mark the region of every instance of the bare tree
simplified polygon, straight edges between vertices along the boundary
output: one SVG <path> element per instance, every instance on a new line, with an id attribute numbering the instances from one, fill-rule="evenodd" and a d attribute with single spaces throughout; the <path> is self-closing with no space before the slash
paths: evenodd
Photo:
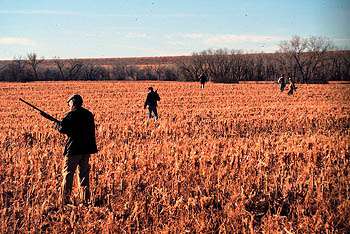
<path id="1" fill-rule="evenodd" d="M 165 68 L 164 64 L 163 66 L 159 61 L 156 66 L 155 64 L 154 70 L 157 75 L 157 80 L 162 80 L 162 74 L 164 74 Z"/>
<path id="2" fill-rule="evenodd" d="M 81 70 L 84 64 L 77 59 L 72 59 L 68 61 L 67 66 L 67 77 L 69 80 L 73 80 L 81 78 L 80 76 Z"/>
<path id="3" fill-rule="evenodd" d="M 65 64 L 63 60 L 58 57 L 55 57 L 53 61 L 57 67 L 59 71 L 61 81 L 62 80 L 66 80 L 67 76 L 66 78 L 65 72 L 66 74 L 65 69 Z"/>
<path id="4" fill-rule="evenodd" d="M 39 80 L 38 71 L 38 69 L 39 65 L 44 61 L 43 57 L 42 59 L 38 59 L 36 53 L 29 53 L 27 56 L 27 63 L 31 68 L 34 74 L 34 78 L 35 80 Z"/>
<path id="5" fill-rule="evenodd" d="M 4 68 L 7 68 L 7 64 L 1 64 L 0 67 L 0 72 L 6 69 Z"/>
<path id="6" fill-rule="evenodd" d="M 183 80 L 188 81 L 197 81 L 205 69 L 205 56 L 204 56 L 200 53 L 193 53 L 191 57 L 188 59 L 184 61 L 179 61 L 177 65 L 179 70 L 183 77 Z"/>
<path id="7" fill-rule="evenodd" d="M 124 66 L 124 71 L 126 75 L 126 79 L 129 80 L 137 80 L 138 67 L 137 69 L 137 67 L 132 65 L 130 66 L 126 65 L 128 66 Z"/>
<path id="8" fill-rule="evenodd" d="M 237 82 L 240 80 L 242 80 L 243 74 L 243 69 L 245 62 L 245 57 L 243 56 L 241 51 L 237 50 L 233 50 L 231 51 L 232 61 L 231 72 L 234 78 Z"/>
<path id="9" fill-rule="evenodd" d="M 124 65 L 118 64 L 114 64 L 116 65 L 113 65 L 111 72 L 111 78 L 117 80 L 125 80 L 127 75 L 126 74 L 125 70 Z"/>
<path id="10" fill-rule="evenodd" d="M 120 80 L 137 80 L 138 71 L 137 67 L 130 65 L 125 64 L 127 63 L 116 63 L 118 64 L 114 64 L 110 73 L 111 75 L 111 79 Z"/>
<path id="11" fill-rule="evenodd" d="M 107 71 L 107 70 L 100 66 L 93 64 L 88 64 L 83 67 L 84 80 L 99 80 L 106 79 L 110 76 L 109 75 Z"/>
<path id="12" fill-rule="evenodd" d="M 27 81 L 26 67 L 26 63 L 25 60 L 20 57 L 16 58 L 15 57 L 9 65 L 8 63 L 8 72 L 11 80 L 14 81 Z"/>
<path id="13" fill-rule="evenodd" d="M 291 59 L 295 62 L 301 77 L 300 82 L 306 83 L 313 82 L 319 78 L 314 75 L 318 73 L 315 71 L 319 68 L 323 61 L 327 60 L 327 51 L 328 51 L 334 48 L 333 43 L 329 39 L 321 37 L 302 38 L 298 36 L 293 36 L 291 40 L 287 41 L 282 41 L 279 46 L 280 46 L 280 52 L 284 54 L 287 60 L 291 60 Z"/>
<path id="14" fill-rule="evenodd" d="M 344 77 L 347 77 L 349 80 L 350 74 L 350 58 L 349 54 L 344 56 L 343 57 L 343 65 L 344 69 L 343 70 Z"/>
<path id="15" fill-rule="evenodd" d="M 218 50 L 211 50 L 203 51 L 201 54 L 206 57 L 205 58 L 205 67 L 207 68 L 208 74 L 212 81 L 216 82 L 233 83 L 237 83 L 238 81 L 233 72 L 232 72 L 234 68 L 235 64 L 235 51 L 229 51 L 225 49 L 220 49 Z"/>

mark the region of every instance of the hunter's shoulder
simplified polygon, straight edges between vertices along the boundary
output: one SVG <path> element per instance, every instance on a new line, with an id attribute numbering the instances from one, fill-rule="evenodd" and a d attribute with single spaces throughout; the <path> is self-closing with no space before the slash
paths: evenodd
<path id="1" fill-rule="evenodd" d="M 85 108 L 81 107 L 80 109 L 79 107 L 79 116 L 87 118 L 93 118 L 93 113 L 89 110 Z"/>
<path id="2" fill-rule="evenodd" d="M 72 117 L 93 115 L 92 112 L 85 108 L 82 107 L 80 108 L 69 111 L 66 115 L 68 117 Z"/>
<path id="3" fill-rule="evenodd" d="M 63 118 L 71 118 L 74 114 L 74 112 L 72 111 L 67 112 L 65 113 L 65 117 Z"/>
<path id="4" fill-rule="evenodd" d="M 83 112 L 89 114 L 89 115 L 93 115 L 93 113 L 89 110 L 85 108 L 81 107 L 83 108 L 81 108 Z"/>

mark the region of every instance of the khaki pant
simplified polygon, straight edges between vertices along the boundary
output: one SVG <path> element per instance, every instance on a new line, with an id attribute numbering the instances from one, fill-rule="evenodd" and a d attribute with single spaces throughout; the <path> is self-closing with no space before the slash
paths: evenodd
<path id="1" fill-rule="evenodd" d="M 89 159 L 90 155 L 70 155 L 64 157 L 64 162 L 62 174 L 63 174 L 62 191 L 62 198 L 64 204 L 69 202 L 69 198 L 72 190 L 74 174 L 78 166 L 78 173 L 80 192 L 80 197 L 83 202 L 87 203 L 90 198 L 89 175 Z"/>

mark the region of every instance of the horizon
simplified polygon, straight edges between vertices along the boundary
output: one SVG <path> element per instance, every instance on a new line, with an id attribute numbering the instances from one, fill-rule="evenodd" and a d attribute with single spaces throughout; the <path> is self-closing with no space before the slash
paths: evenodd
<path id="1" fill-rule="evenodd" d="M 113 59 L 139 59 L 144 58 L 146 59 L 159 58 L 184 57 L 188 57 L 192 56 L 192 54 L 186 55 L 174 55 L 154 56 L 139 56 L 127 57 L 129 56 L 121 57 L 70 57 L 66 58 L 58 57 L 47 58 L 36 54 L 38 57 L 38 59 L 44 59 L 45 61 L 56 60 L 88 60 L 90 59 L 95 60 L 102 59 L 100 60 L 106 59 L 104 60 Z M 243 52 L 239 54 L 242 55 L 257 55 L 266 54 L 285 53 L 283 52 L 274 51 L 272 52 L 265 52 L 261 51 L 263 52 Z M 9 59 L 0 59 L 0 62 L 3 62 L 17 60 L 27 60 L 27 54 L 22 56 Z M 334 50 L 330 50 L 327 52 L 350 52 L 350 49 L 338 50 L 340 49 L 336 49 Z"/>
<path id="2" fill-rule="evenodd" d="M 5 0 L 0 3 L 0 19 L 2 23 L 0 27 L 0 60 L 11 60 L 18 57 L 24 57 L 29 53 L 35 53 L 40 57 L 51 59 L 58 57 L 62 59 L 90 59 L 188 56 L 195 52 L 211 49 L 227 48 L 229 50 L 241 50 L 245 53 L 273 53 L 278 50 L 278 45 L 281 41 L 288 40 L 294 35 L 298 35 L 302 37 L 317 36 L 329 38 L 341 50 L 350 50 L 350 31 L 347 26 L 347 22 L 350 17 L 350 2 L 343 0 L 332 1 L 328 0 L 313 0 L 306 2 L 300 0 L 279 2 L 275 1 L 250 1 L 244 2 L 223 0 L 219 2 L 203 1 L 189 1 L 182 0 L 175 2 L 155 0 L 146 2 L 139 0 L 113 2 L 106 0 L 101 1 L 97 4 L 92 1 L 53 1 L 47 2 L 40 0 L 33 2 L 26 0 L 19 2 Z"/>

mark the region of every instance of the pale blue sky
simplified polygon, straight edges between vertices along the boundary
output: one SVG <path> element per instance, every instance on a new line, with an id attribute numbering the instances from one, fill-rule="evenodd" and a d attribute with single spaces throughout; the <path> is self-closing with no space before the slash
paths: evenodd
<path id="1" fill-rule="evenodd" d="M 350 48 L 350 27 L 346 26 L 350 20 L 350 0 L 247 0 L 243 1 L 227 0 L 108 0 L 94 1 L 90 0 L 0 0 L 0 59 L 11 59 L 16 56 L 24 56 L 31 51 L 47 58 L 57 56 L 63 58 L 96 57 L 122 57 L 145 56 L 185 55 L 211 48 L 241 49 L 247 52 L 272 52 L 276 50 L 280 41 L 289 39 L 292 35 L 309 36 L 325 36 L 333 40 L 335 44 L 341 48 Z"/>

